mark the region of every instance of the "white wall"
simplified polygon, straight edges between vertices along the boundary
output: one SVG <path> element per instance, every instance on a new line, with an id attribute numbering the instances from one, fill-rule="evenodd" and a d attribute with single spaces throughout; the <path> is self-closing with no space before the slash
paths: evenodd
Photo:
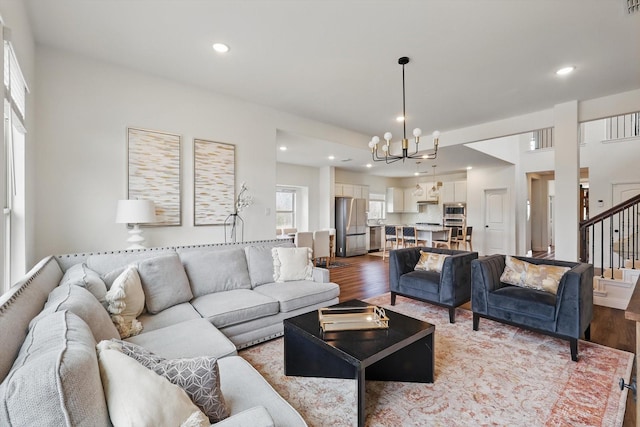
<path id="1" fill-rule="evenodd" d="M 277 163 L 276 168 L 276 184 L 282 186 L 287 186 L 307 189 L 307 195 L 306 199 L 297 199 L 296 213 L 298 217 L 296 223 L 298 231 L 313 231 L 319 229 L 319 205 L 320 201 L 319 184 L 319 169 L 310 167 L 281 163 Z"/>
<path id="2" fill-rule="evenodd" d="M 485 205 L 484 196 L 485 190 L 492 189 L 506 189 L 509 209 L 509 215 L 507 221 L 509 225 L 507 254 L 514 254 L 516 249 L 517 224 L 516 219 L 516 210 L 514 193 L 515 183 L 515 166 L 505 166 L 501 167 L 480 169 L 472 169 L 467 172 L 467 225 L 473 227 L 472 242 L 473 240 L 473 249 L 481 255 L 490 255 L 484 253 L 484 225 Z"/>
<path id="3" fill-rule="evenodd" d="M 47 254 L 122 249 L 128 234 L 124 225 L 114 223 L 116 200 L 126 197 L 126 128 L 130 126 L 182 134 L 182 226 L 145 228 L 149 246 L 196 244 L 224 241 L 223 226 L 193 226 L 193 137 L 236 144 L 236 191 L 242 182 L 246 182 L 255 203 L 243 212 L 245 223 L 245 240 L 273 238 L 275 228 L 276 138 L 277 128 L 330 140 L 361 141 L 365 136 L 310 120 L 301 118 L 190 86 L 40 46 L 37 51 L 38 120 L 37 125 L 38 139 L 36 161 L 38 171 L 35 255 L 32 262 Z"/>

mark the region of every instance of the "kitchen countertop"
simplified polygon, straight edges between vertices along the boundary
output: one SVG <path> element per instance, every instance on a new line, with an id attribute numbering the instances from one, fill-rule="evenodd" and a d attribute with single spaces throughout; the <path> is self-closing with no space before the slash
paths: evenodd
<path id="1" fill-rule="evenodd" d="M 449 228 L 441 225 L 426 225 L 420 224 L 422 225 L 412 224 L 386 224 L 389 225 L 403 227 L 416 227 L 416 230 L 421 231 L 429 231 L 434 232 L 445 231 Z"/>

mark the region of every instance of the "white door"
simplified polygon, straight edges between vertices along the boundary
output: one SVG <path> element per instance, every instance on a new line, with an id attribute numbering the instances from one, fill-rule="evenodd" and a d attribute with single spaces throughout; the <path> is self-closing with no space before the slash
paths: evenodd
<path id="1" fill-rule="evenodd" d="M 509 219 L 508 214 L 508 198 L 506 189 L 498 189 L 494 190 L 485 190 L 485 216 L 484 241 L 484 255 L 501 254 L 506 254 L 508 244 L 507 235 Z"/>

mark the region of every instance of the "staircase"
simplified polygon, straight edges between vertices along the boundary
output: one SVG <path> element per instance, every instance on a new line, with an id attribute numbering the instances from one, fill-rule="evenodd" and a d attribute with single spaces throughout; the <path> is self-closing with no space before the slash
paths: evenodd
<path id="1" fill-rule="evenodd" d="M 640 262 L 639 258 L 640 238 L 640 195 L 637 195 L 588 220 L 580 222 L 580 260 L 594 264 L 595 271 L 601 273 L 594 276 L 594 304 L 625 310 L 627 306 L 640 275 Z"/>

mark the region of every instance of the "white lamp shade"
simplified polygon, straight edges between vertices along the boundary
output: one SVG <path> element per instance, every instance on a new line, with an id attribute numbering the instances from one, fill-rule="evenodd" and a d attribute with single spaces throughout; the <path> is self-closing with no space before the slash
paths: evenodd
<path id="1" fill-rule="evenodd" d="M 154 202 L 150 200 L 119 200 L 117 206 L 116 223 L 129 223 L 134 224 L 151 223 L 156 221 L 155 206 Z"/>

